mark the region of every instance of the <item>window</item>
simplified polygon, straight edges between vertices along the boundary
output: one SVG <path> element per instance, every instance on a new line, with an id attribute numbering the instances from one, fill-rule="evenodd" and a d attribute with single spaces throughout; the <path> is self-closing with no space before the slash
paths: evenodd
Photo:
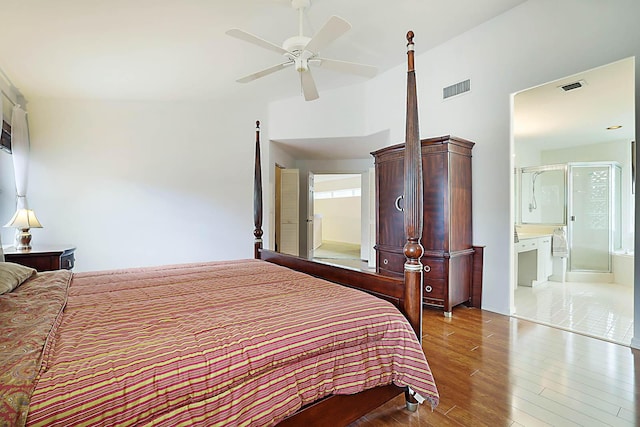
<path id="1" fill-rule="evenodd" d="M 361 197 L 361 188 L 351 188 L 349 189 L 343 189 L 328 191 L 314 192 L 314 199 L 318 200 L 321 199 L 350 198 L 349 197 Z"/>

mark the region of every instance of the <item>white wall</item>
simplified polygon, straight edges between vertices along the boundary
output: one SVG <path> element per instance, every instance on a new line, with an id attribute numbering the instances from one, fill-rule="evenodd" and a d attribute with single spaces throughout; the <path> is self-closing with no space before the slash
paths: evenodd
<path id="1" fill-rule="evenodd" d="M 341 198 L 317 200 L 314 203 L 315 212 L 322 215 L 322 242 L 328 241 L 348 243 L 359 245 L 361 244 L 361 219 L 360 215 L 361 205 L 361 197 L 349 197 L 347 198 Z"/>
<path id="2" fill-rule="evenodd" d="M 341 137 L 371 135 L 363 131 L 368 118 L 361 114 L 353 115 L 353 111 L 361 111 L 366 108 L 367 93 L 363 84 L 332 91 L 323 91 L 320 98 L 312 102 L 306 102 L 299 96 L 270 103 L 269 108 L 270 137 L 275 140 Z M 367 158 L 370 153 L 363 153 L 363 158 Z"/>
<path id="3" fill-rule="evenodd" d="M 613 2 L 570 0 L 531 0 L 450 41 L 417 56 L 416 65 L 421 133 L 422 137 L 451 134 L 477 142 L 473 152 L 473 223 L 475 244 L 486 245 L 484 277 L 483 308 L 502 313 L 511 313 L 512 307 L 508 261 L 511 257 L 512 224 L 511 103 L 511 94 L 543 83 L 631 56 L 640 56 L 640 28 L 636 21 L 640 13 L 640 3 L 636 0 L 617 0 Z M 340 136 L 341 132 L 358 135 L 367 135 L 386 129 L 390 129 L 390 144 L 404 140 L 406 84 L 406 65 L 402 65 L 362 85 L 323 93 L 323 103 L 308 108 L 304 105 L 293 108 L 294 99 L 270 104 L 270 115 L 274 134 L 286 134 L 290 138 L 305 136 L 321 137 Z M 471 93 L 445 101 L 441 100 L 442 88 L 467 78 L 471 79 Z M 419 53 L 421 28 L 412 28 L 415 32 L 415 42 Z M 328 125 L 317 121 L 326 114 L 334 118 Z M 286 123 L 297 123 L 295 130 L 287 129 Z M 636 307 L 640 307 L 640 292 L 636 292 Z M 636 89 L 640 74 L 636 68 Z"/>
<path id="4" fill-rule="evenodd" d="M 109 102 L 30 99 L 29 110 L 32 153 L 29 192 L 30 205 L 35 209 L 44 228 L 34 231 L 34 243 L 68 243 L 76 245 L 76 271 L 94 270 L 220 259 L 249 258 L 253 256 L 253 170 L 255 135 L 255 120 L 267 116 L 256 104 L 244 103 L 241 108 L 227 102 Z"/>
<path id="5" fill-rule="evenodd" d="M 353 197 L 347 197 L 320 199 L 314 199 L 314 214 L 319 214 L 323 216 L 322 227 L 322 240 L 349 243 L 361 245 L 361 211 L 362 203 L 360 195 Z M 360 175 L 355 177 L 319 182 L 315 181 L 315 193 L 334 190 L 360 188 L 362 187 Z"/>

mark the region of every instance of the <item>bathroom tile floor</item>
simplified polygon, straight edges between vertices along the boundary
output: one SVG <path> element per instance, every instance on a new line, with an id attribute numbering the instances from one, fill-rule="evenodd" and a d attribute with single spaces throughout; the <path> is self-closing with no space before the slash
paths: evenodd
<path id="1" fill-rule="evenodd" d="M 525 319 L 570 331 L 624 345 L 629 347 L 633 334 L 633 287 L 611 283 L 561 282 L 545 282 L 533 287 L 518 286 L 515 292 L 515 317 Z"/>

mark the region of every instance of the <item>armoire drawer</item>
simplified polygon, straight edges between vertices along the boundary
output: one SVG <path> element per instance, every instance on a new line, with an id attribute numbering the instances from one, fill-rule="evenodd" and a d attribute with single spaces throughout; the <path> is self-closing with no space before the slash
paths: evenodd
<path id="1" fill-rule="evenodd" d="M 404 264 L 406 259 L 404 254 L 392 253 L 393 252 L 378 251 L 378 261 L 377 265 L 380 270 L 384 270 L 397 273 L 402 275 L 404 271 Z"/>
<path id="2" fill-rule="evenodd" d="M 444 279 L 444 259 L 440 258 L 423 257 L 420 262 L 424 265 L 423 269 L 424 277 L 425 281 L 430 278 L 435 279 Z"/>
<path id="3" fill-rule="evenodd" d="M 436 299 L 443 300 L 445 293 L 445 281 L 440 279 L 428 279 L 424 276 L 423 283 L 423 298 Z"/>

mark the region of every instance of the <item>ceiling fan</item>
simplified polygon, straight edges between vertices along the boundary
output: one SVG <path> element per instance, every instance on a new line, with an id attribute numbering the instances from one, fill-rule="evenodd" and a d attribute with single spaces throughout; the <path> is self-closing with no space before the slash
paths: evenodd
<path id="1" fill-rule="evenodd" d="M 311 65 L 366 77 L 372 77 L 376 75 L 377 71 L 376 67 L 357 63 L 319 57 L 320 51 L 349 30 L 351 26 L 348 22 L 337 16 L 332 16 L 316 34 L 311 37 L 304 36 L 303 25 L 304 12 L 310 5 L 310 0 L 292 0 L 291 3 L 293 8 L 298 10 L 299 20 L 299 34 L 286 39 L 281 46 L 275 44 L 240 29 L 230 29 L 225 34 L 281 54 L 287 59 L 285 61 L 241 78 L 237 82 L 246 83 L 289 67 L 293 65 L 300 76 L 301 87 L 306 101 L 310 101 L 319 98 L 317 88 L 311 72 Z"/>

